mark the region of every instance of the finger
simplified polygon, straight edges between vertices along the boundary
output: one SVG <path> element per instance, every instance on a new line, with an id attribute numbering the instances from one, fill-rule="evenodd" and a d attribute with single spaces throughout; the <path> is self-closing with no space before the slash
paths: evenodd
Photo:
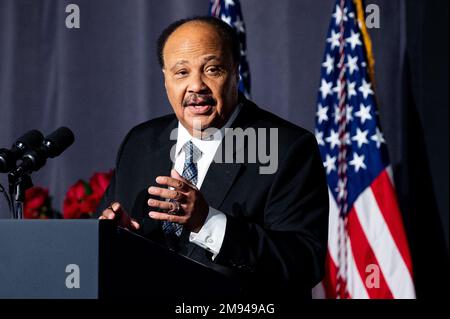
<path id="1" fill-rule="evenodd" d="M 163 198 L 172 199 L 179 201 L 180 201 L 185 198 L 184 197 L 184 196 L 180 191 L 176 190 L 171 190 L 169 189 L 152 186 L 148 189 L 149 194 L 158 196 Z"/>
<path id="2" fill-rule="evenodd" d="M 180 175 L 175 169 L 171 169 L 171 177 L 178 180 L 185 182 L 188 182 L 185 178 Z"/>
<path id="3" fill-rule="evenodd" d="M 186 218 L 181 216 L 174 215 L 165 213 L 161 213 L 153 211 L 150 211 L 149 213 L 149 217 L 156 220 L 173 222 L 176 223 L 180 224 L 184 224 L 186 220 Z"/>
<path id="4" fill-rule="evenodd" d="M 148 201 L 148 205 L 152 207 L 155 207 L 166 210 L 174 210 L 176 209 L 176 205 L 172 202 L 155 200 L 156 199 L 149 199 Z"/>
<path id="5" fill-rule="evenodd" d="M 114 211 L 112 212 L 119 215 L 123 212 L 122 211 L 121 204 L 118 202 L 113 202 L 110 206 L 110 210 Z"/>
<path id="6" fill-rule="evenodd" d="M 137 230 L 140 228 L 140 224 L 138 222 L 133 219 L 131 219 L 131 224 L 134 229 Z"/>
<path id="7" fill-rule="evenodd" d="M 171 172 L 171 178 L 182 181 L 184 184 L 193 189 L 197 190 L 197 187 L 194 185 L 189 181 L 183 177 L 174 169 L 172 169 Z"/>
<path id="8" fill-rule="evenodd" d="M 106 209 L 102 212 L 102 216 L 100 216 L 104 218 L 102 219 L 110 219 L 110 220 L 114 219 L 116 215 L 115 213 L 111 211 L 112 210 L 108 208 Z"/>
<path id="9" fill-rule="evenodd" d="M 122 213 L 122 211 L 120 203 L 116 202 L 112 202 L 111 205 L 102 212 L 102 216 L 106 217 L 104 218 L 107 219 L 114 219 Z"/>
<path id="10" fill-rule="evenodd" d="M 188 185 L 185 181 L 178 179 L 170 177 L 164 176 L 159 176 L 156 178 L 156 182 L 159 184 L 166 185 L 170 187 L 172 187 L 181 191 L 185 191 L 189 190 L 189 186 Z"/>

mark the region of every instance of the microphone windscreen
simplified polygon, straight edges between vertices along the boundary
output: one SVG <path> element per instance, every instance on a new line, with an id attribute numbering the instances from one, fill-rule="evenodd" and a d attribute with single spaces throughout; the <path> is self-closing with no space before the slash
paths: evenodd
<path id="1" fill-rule="evenodd" d="M 23 144 L 22 149 L 24 145 L 26 149 L 39 147 L 42 143 L 44 139 L 44 137 L 42 133 L 37 130 L 31 130 L 18 138 L 15 144 L 16 147 L 20 147 L 20 144 Z"/>
<path id="2" fill-rule="evenodd" d="M 60 127 L 52 133 L 45 138 L 44 143 L 47 149 L 49 157 L 52 158 L 60 155 L 64 151 L 71 145 L 72 145 L 75 139 L 73 132 L 69 128 L 65 127 Z"/>

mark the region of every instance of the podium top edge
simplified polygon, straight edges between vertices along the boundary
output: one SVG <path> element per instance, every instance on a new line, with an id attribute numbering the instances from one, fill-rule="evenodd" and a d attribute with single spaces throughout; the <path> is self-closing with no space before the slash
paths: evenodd
<path id="1" fill-rule="evenodd" d="M 0 219 L 0 223 L 86 223 L 97 224 L 101 221 L 97 219 Z"/>

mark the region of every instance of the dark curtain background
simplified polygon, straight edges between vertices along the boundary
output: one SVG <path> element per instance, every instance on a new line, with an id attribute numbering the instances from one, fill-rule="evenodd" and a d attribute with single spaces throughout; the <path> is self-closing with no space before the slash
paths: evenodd
<path id="1" fill-rule="evenodd" d="M 61 125 L 69 126 L 76 134 L 76 143 L 58 159 L 50 160 L 44 169 L 34 175 L 34 184 L 50 188 L 56 208 L 62 209 L 62 201 L 69 186 L 81 178 L 87 179 L 96 171 L 106 171 L 113 167 L 117 149 L 126 132 L 133 126 L 148 119 L 172 112 L 164 91 L 162 75 L 155 56 L 155 41 L 161 30 L 175 19 L 207 13 L 208 0 L 121 0 L 0 0 L 0 147 L 8 147 L 21 134 L 34 127 L 48 134 Z M 397 187 L 413 256 L 418 296 L 439 297 L 446 285 L 442 283 L 448 260 L 448 1 L 390 0 L 366 1 L 378 5 L 381 13 L 380 29 L 370 29 L 376 62 L 376 89 L 382 124 L 389 149 Z M 247 28 L 248 58 L 251 70 L 253 100 L 261 106 L 295 123 L 313 131 L 321 63 L 325 45 L 326 34 L 335 0 L 283 0 L 279 1 L 241 0 L 242 7 Z M 66 29 L 66 5 L 76 3 L 81 10 L 81 29 Z M 0 199 L 0 217 L 9 218 L 5 203 Z M 6 186 L 6 179 L 2 176 L 0 182 Z"/>

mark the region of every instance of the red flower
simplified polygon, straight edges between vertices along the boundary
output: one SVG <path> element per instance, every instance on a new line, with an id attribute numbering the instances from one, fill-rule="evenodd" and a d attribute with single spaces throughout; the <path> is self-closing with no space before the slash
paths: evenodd
<path id="1" fill-rule="evenodd" d="M 83 214 L 89 214 L 93 212 L 93 210 L 86 202 L 87 197 L 92 193 L 90 186 L 85 182 L 80 180 L 70 187 L 68 191 L 64 200 L 63 207 L 63 217 L 65 218 L 74 219 L 81 218 Z"/>
<path id="2" fill-rule="evenodd" d="M 93 196 L 99 200 L 100 200 L 107 188 L 110 182 L 113 173 L 112 169 L 110 172 L 104 173 L 95 173 L 90 179 L 89 183 L 92 189 L 93 195 Z"/>
<path id="3" fill-rule="evenodd" d="M 105 173 L 95 173 L 90 179 L 89 183 L 82 180 L 80 180 L 72 186 L 71 186 L 66 195 L 63 205 L 63 217 L 71 219 L 88 218 L 93 214 L 110 182 L 112 175 L 112 171 Z"/>
<path id="4" fill-rule="evenodd" d="M 43 188 L 39 187 L 33 187 L 26 190 L 25 194 L 24 213 L 24 218 L 28 219 L 32 219 L 47 218 L 45 214 L 49 209 L 48 204 L 49 197 L 49 193 L 48 189 Z"/>

